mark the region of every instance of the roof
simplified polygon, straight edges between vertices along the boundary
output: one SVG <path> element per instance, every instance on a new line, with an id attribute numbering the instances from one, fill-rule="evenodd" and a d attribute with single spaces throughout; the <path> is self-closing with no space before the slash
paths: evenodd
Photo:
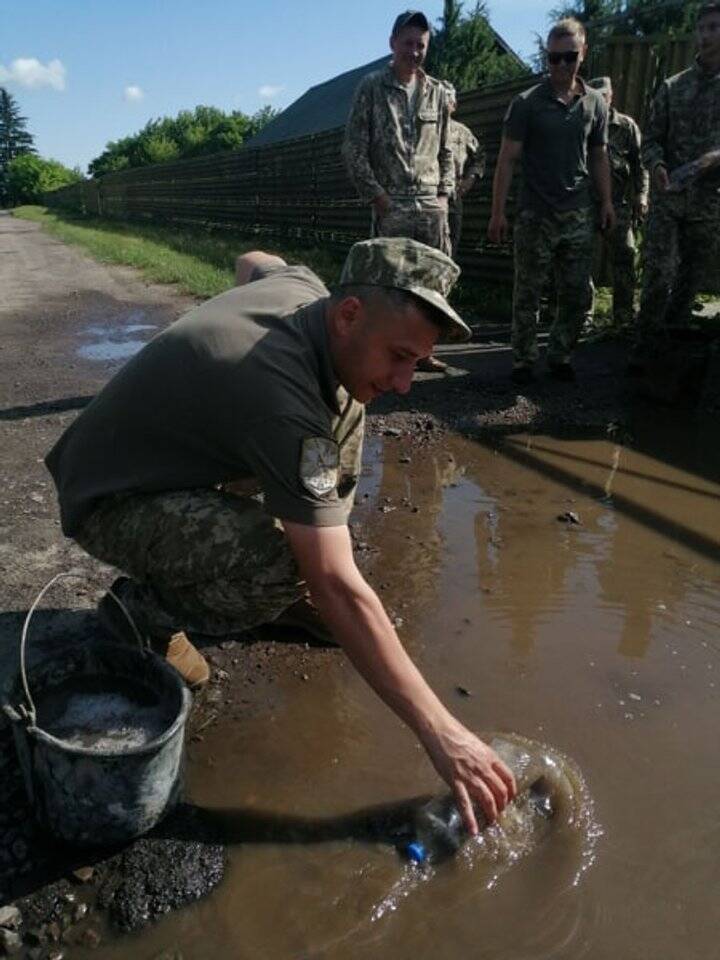
<path id="1" fill-rule="evenodd" d="M 345 125 L 356 88 L 363 77 L 384 67 L 391 59 L 388 55 L 335 77 L 311 88 L 297 100 L 290 105 L 254 137 L 247 141 L 245 146 L 263 146 L 337 128 Z"/>
<path id="2" fill-rule="evenodd" d="M 307 92 L 284 110 L 262 130 L 243 145 L 253 147 L 264 146 L 342 127 L 346 123 L 355 90 L 362 78 L 368 74 L 380 69 L 390 62 L 390 54 L 310 88 Z M 526 66 L 522 60 L 493 29 L 498 47 L 519 64 Z"/>

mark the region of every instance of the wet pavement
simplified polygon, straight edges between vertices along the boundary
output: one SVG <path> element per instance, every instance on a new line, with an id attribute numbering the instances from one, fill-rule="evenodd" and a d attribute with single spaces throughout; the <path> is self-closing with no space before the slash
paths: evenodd
<path id="1" fill-rule="evenodd" d="M 393 616 L 403 640 L 433 686 L 464 722 L 480 732 L 512 731 L 547 743 L 576 762 L 587 785 L 593 813 L 573 832 L 554 825 L 511 863 L 489 841 L 426 875 L 408 866 L 376 822 L 402 823 L 417 798 L 443 790 L 422 751 L 336 651 L 306 649 L 301 643 L 227 641 L 207 649 L 215 678 L 196 706 L 188 739 L 187 806 L 159 834 L 111 859 L 78 854 L 61 868 L 58 886 L 42 888 L 50 872 L 35 874 L 25 917 L 49 942 L 27 956 L 204 960 L 208 956 L 286 960 L 305 958 L 553 958 L 706 960 L 716 952 L 720 926 L 713 893 L 720 843 L 712 798 L 718 795 L 717 741 L 720 600 L 720 428 L 715 404 L 675 410 L 631 401 L 622 377 L 623 347 L 601 344 L 580 351 L 578 385 L 540 383 L 518 395 L 506 383 L 507 349 L 501 339 L 485 353 L 480 342 L 452 355 L 456 376 L 421 379 L 407 400 L 393 398 L 371 411 L 362 485 L 351 526 L 359 561 Z M 93 605 L 113 572 L 90 561 L 59 534 L 54 496 L 40 459 L 54 439 L 119 364 L 77 356 L 82 344 L 139 340 L 180 313 L 184 304 L 153 292 L 148 302 L 125 274 L 91 265 L 86 287 L 65 295 L 57 278 L 75 267 L 56 246 L 46 254 L 56 266 L 56 301 L 33 313 L 30 286 L 23 287 L 22 304 L 4 316 L 1 432 L 6 451 L 0 507 L 2 598 L 0 614 L 0 685 L 5 685 L 24 613 L 36 592 L 59 569 L 75 569 L 87 579 L 59 589 L 39 614 L 32 641 L 40 651 L 57 636 L 95 637 Z M 0 868 L 9 854 L 21 869 L 39 851 L 17 794 L 0 808 Z M 58 905 L 74 918 L 70 935 L 48 920 Z M 8 747 L 1 753 L 0 793 L 8 786 L 13 759 Z M 91 865 L 87 884 L 70 871 Z M 707 396 L 716 396 L 718 380 L 709 377 Z M 40 343 L 34 359 L 25 348 Z"/>
<path id="2" fill-rule="evenodd" d="M 213 814 L 228 844 L 229 865 L 222 885 L 201 903 L 92 955 L 153 957 L 178 948 L 186 960 L 217 954 L 241 958 L 370 957 L 606 958 L 610 956 L 696 958 L 712 956 L 720 929 L 713 891 L 720 836 L 708 799 L 718 794 L 720 773 L 713 760 L 719 701 L 720 564 L 716 540 L 720 491 L 717 434 L 685 427 L 673 443 L 653 427 L 639 428 L 629 446 L 602 440 L 517 435 L 484 444 L 451 437 L 407 463 L 412 446 L 393 436 L 372 442 L 356 522 L 364 534 L 371 578 L 398 619 L 403 639 L 431 682 L 467 724 L 479 731 L 512 730 L 546 741 L 575 759 L 585 775 L 595 811 L 582 836 L 551 827 L 541 843 L 510 865 L 470 855 L 425 876 L 405 864 L 391 845 L 336 826 L 351 814 L 396 805 L 442 789 L 422 753 L 337 653 L 309 661 L 304 677 L 284 678 L 273 706 L 239 722 L 219 721 L 189 748 L 188 792 L 192 803 Z"/>

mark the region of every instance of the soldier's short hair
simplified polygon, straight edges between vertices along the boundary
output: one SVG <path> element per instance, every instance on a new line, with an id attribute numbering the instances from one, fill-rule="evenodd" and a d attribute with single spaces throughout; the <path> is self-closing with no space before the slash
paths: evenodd
<path id="1" fill-rule="evenodd" d="M 585 44 L 587 41 L 587 32 L 585 27 L 576 17 L 566 17 L 556 22 L 549 31 L 547 39 L 548 44 L 554 40 L 562 39 L 567 37 L 578 38 Z"/>
<path id="2" fill-rule="evenodd" d="M 431 306 L 421 300 L 411 292 L 399 289 L 378 286 L 367 284 L 351 284 L 332 291 L 332 300 L 337 301 L 349 296 L 356 297 L 365 305 L 380 304 L 398 311 L 403 311 L 411 306 L 419 307 L 430 319 L 435 318 L 435 312 Z"/>
<path id="3" fill-rule="evenodd" d="M 709 2 L 701 5 L 697 13 L 696 24 L 700 22 L 703 18 L 712 14 L 720 14 L 720 2 Z"/>

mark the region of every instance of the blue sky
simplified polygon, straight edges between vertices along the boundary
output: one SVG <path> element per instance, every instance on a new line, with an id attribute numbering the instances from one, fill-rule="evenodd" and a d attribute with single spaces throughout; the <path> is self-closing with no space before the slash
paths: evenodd
<path id="1" fill-rule="evenodd" d="M 173 114 L 201 103 L 251 113 L 267 103 L 282 109 L 311 86 L 378 57 L 386 51 L 390 24 L 406 4 L 366 0 L 356 6 L 334 0 L 266 0 L 262 3 L 235 0 L 69 0 L 0 0 L 0 82 L 18 99 L 40 154 L 83 168 L 112 140 L 138 131 L 150 118 Z M 534 33 L 544 31 L 553 0 L 490 0 L 491 23 L 522 56 L 532 54 Z M 431 0 L 421 7 L 435 21 L 442 13 L 442 0 Z"/>

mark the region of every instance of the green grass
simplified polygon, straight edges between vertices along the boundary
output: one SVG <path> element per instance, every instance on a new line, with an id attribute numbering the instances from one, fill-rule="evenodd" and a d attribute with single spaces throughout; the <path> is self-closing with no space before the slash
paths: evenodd
<path id="1" fill-rule="evenodd" d="M 14 216 L 40 223 L 44 229 L 64 242 L 75 244 L 100 261 L 128 265 L 139 269 L 148 280 L 176 285 L 184 292 L 202 298 L 211 297 L 231 287 L 234 281 L 234 260 L 240 253 L 259 248 L 277 254 L 289 262 L 304 263 L 317 273 L 327 285 L 332 286 L 339 278 L 344 258 L 343 249 L 301 245 L 258 234 L 251 235 L 217 228 L 183 227 L 92 218 L 73 213 L 47 209 L 39 206 L 16 207 L 12 212 Z M 482 287 L 478 284 L 460 282 L 451 297 L 457 309 L 472 322 L 493 321 L 509 321 L 511 313 L 511 290 L 495 286 Z"/>
<path id="2" fill-rule="evenodd" d="M 37 206 L 21 206 L 12 211 L 14 216 L 40 223 L 45 230 L 62 241 L 78 246 L 101 262 L 121 264 L 138 268 L 149 281 L 176 285 L 184 292 L 202 298 L 211 297 L 231 287 L 234 281 L 234 261 L 239 254 L 260 248 L 279 255 L 290 262 L 302 262 L 315 271 L 327 284 L 337 282 L 343 260 L 342 253 L 313 247 L 299 247 L 266 238 L 217 229 L 205 229 L 199 226 L 190 228 L 87 218 Z"/>

